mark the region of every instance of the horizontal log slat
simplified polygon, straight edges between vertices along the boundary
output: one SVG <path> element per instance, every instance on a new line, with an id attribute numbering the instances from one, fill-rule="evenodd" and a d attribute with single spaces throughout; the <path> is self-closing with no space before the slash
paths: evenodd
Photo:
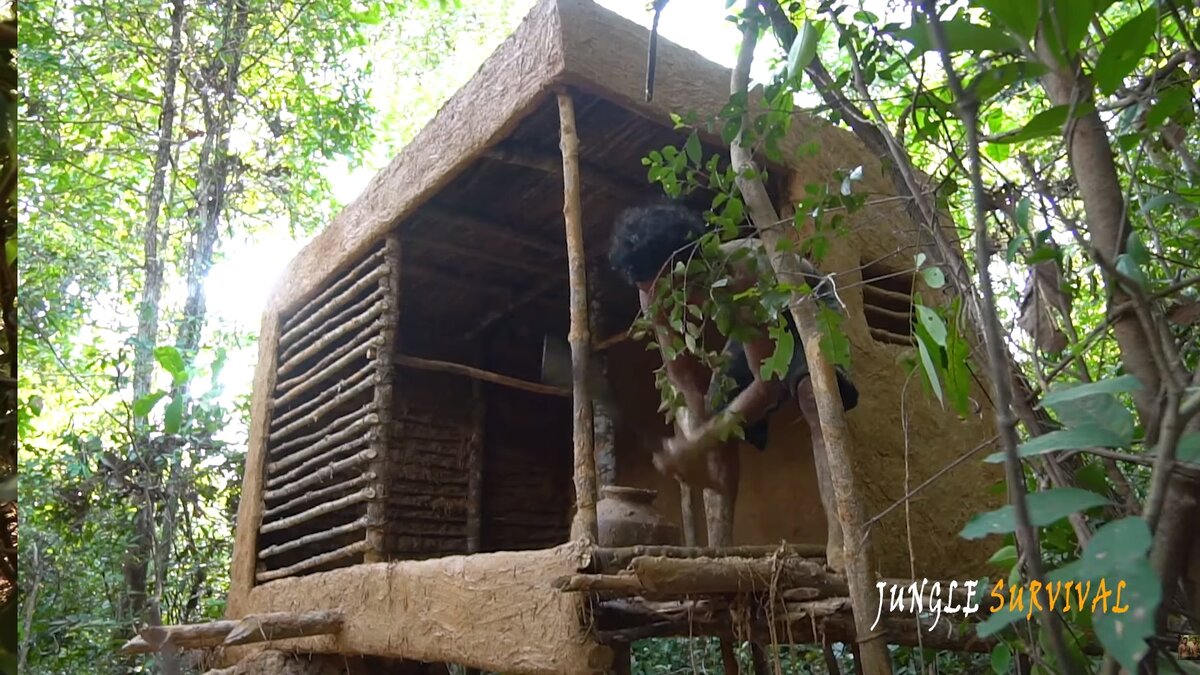
<path id="1" fill-rule="evenodd" d="M 324 541 L 361 530 L 364 534 L 369 522 L 368 517 L 364 516 L 349 523 L 319 531 L 308 535 L 260 550 L 258 555 L 259 559 L 264 560 L 270 557 L 298 549 L 310 544 Z"/>
<path id="2" fill-rule="evenodd" d="M 335 634 L 341 631 L 343 622 L 342 613 L 332 611 L 315 611 L 300 614 L 287 612 L 279 612 L 247 616 L 240 621 L 229 633 L 223 642 L 223 646 L 231 646 L 319 635 Z"/>
<path id="3" fill-rule="evenodd" d="M 265 582 L 294 575 L 301 572 L 363 553 L 370 549 L 370 545 L 365 539 L 329 552 L 297 563 L 286 567 L 275 570 L 264 571 L 256 573 L 256 581 Z"/>
<path id="4" fill-rule="evenodd" d="M 334 494 L 369 484 L 377 478 L 376 473 L 368 471 L 343 482 L 323 488 L 302 494 L 296 498 L 268 508 L 263 515 L 264 521 L 279 515 Z"/>
<path id="5" fill-rule="evenodd" d="M 267 481 L 266 486 L 272 488 L 294 481 L 305 475 L 318 470 L 323 466 L 356 449 L 370 446 L 372 440 L 369 433 L 362 436 L 356 437 L 344 443 L 328 446 L 322 452 L 313 455 L 306 461 L 285 473 L 271 476 Z"/>
<path id="6" fill-rule="evenodd" d="M 311 389 L 322 384 L 328 375 L 339 371 L 356 360 L 366 358 L 369 353 L 378 346 L 379 338 L 377 337 L 359 346 L 351 352 L 344 355 L 325 369 L 325 373 L 305 379 L 303 377 L 297 378 L 299 382 L 290 390 L 276 397 L 273 404 L 277 407 L 286 405 Z M 375 370 L 372 363 L 369 361 L 360 368 L 374 374 Z"/>
<path id="7" fill-rule="evenodd" d="M 339 313 L 329 318 L 322 327 L 333 326 L 342 326 L 352 318 L 363 314 L 373 306 L 382 302 L 384 297 L 384 289 L 381 285 L 377 285 L 374 291 L 365 297 L 353 303 L 342 308 Z M 295 354 L 321 338 L 323 334 L 319 329 L 314 329 L 299 337 L 288 347 L 279 351 L 279 362 L 291 360 Z"/>
<path id="8" fill-rule="evenodd" d="M 294 424 L 315 423 L 326 414 L 351 400 L 355 396 L 369 391 L 377 382 L 377 374 L 368 368 L 356 372 L 336 385 L 327 388 L 317 396 L 281 414 L 271 422 L 276 431 L 283 431 Z"/>
<path id="9" fill-rule="evenodd" d="M 317 471 L 309 476 L 277 489 L 265 491 L 264 498 L 270 500 L 292 495 L 306 488 L 324 481 L 330 481 L 339 472 L 367 463 L 376 457 L 378 453 L 376 449 L 368 447 L 368 448 L 350 457 L 334 463 L 323 469 Z"/>
<path id="10" fill-rule="evenodd" d="M 368 279 L 377 281 L 390 273 L 390 268 L 385 263 L 381 248 L 367 256 L 345 275 L 340 277 L 328 288 L 300 307 L 286 320 L 281 328 L 281 336 L 296 333 L 297 329 L 310 326 L 322 316 L 322 311 L 326 308 L 337 305 L 336 299 L 344 295 L 346 290 Z M 287 344 L 281 339 L 281 346 Z"/>
<path id="11" fill-rule="evenodd" d="M 284 376 L 297 370 L 305 363 L 318 356 L 332 345 L 351 334 L 356 330 L 373 324 L 378 325 L 377 319 L 383 315 L 385 305 L 378 303 L 351 320 L 337 326 L 324 335 L 314 343 L 289 357 L 281 357 L 277 371 L 278 376 Z M 354 343 L 353 339 L 346 344 Z M 334 355 L 339 350 L 334 350 Z M 357 337 L 362 338 L 361 333 Z"/>
<path id="12" fill-rule="evenodd" d="M 268 456 L 276 458 L 268 464 L 268 473 L 273 474 L 302 462 L 328 448 L 349 440 L 367 436 L 372 430 L 376 430 L 379 424 L 379 416 L 375 414 L 373 404 L 368 404 L 363 408 L 336 420 L 323 429 L 313 434 L 288 441 L 270 449 Z M 286 454 L 290 450 L 295 450 L 290 454 Z"/>
<path id="13" fill-rule="evenodd" d="M 260 527 L 260 533 L 265 534 L 286 529 L 311 520 L 320 516 L 335 512 L 344 508 L 365 502 L 376 497 L 376 490 L 372 487 L 367 487 L 356 492 L 328 502 L 323 503 L 289 517 L 265 523 Z"/>
<path id="14" fill-rule="evenodd" d="M 294 375 L 290 379 L 278 381 L 276 385 L 276 392 L 286 392 L 299 384 L 319 378 L 323 379 L 335 371 L 336 364 L 344 363 L 346 357 L 363 352 L 363 347 L 378 346 L 381 341 L 380 334 L 381 321 L 377 318 L 374 322 L 365 326 L 348 341 L 328 353 L 318 362 Z"/>

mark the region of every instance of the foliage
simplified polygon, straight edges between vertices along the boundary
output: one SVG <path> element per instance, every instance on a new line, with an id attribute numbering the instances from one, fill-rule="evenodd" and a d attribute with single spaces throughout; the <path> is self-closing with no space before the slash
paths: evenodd
<path id="1" fill-rule="evenodd" d="M 950 212 L 961 243 L 979 242 L 966 255 L 951 245 L 913 257 L 911 269 L 928 289 L 950 289 L 951 302 L 926 302 L 914 287 L 914 344 L 906 360 L 941 404 L 967 416 L 974 379 L 986 372 L 997 389 L 1018 396 L 999 421 L 1017 417 L 1023 439 L 987 457 L 988 462 L 1020 461 L 1012 505 L 974 517 L 962 536 L 1008 535 L 995 560 L 1014 581 L 1038 576 L 1122 580 L 1131 613 L 1067 612 L 1067 631 L 1044 617 L 1019 630 L 1011 624 L 1025 616 L 994 615 L 979 630 L 1004 636 L 990 663 L 996 672 L 1008 672 L 1018 651 L 1033 654 L 1036 673 L 1137 667 L 1155 645 L 1147 639 L 1165 628 L 1156 611 L 1178 588 L 1161 560 L 1185 558 L 1194 534 L 1173 490 L 1196 490 L 1195 478 L 1174 473 L 1171 457 L 1194 462 L 1200 408 L 1195 251 L 1200 244 L 1195 82 L 1200 15 L 1173 3 L 1114 3 L 1103 0 L 970 0 L 964 3 L 915 2 L 909 11 L 877 16 L 862 3 L 837 1 L 749 2 L 729 19 L 772 29 L 780 44 L 778 71 L 754 108 L 739 94 L 712 120 L 676 114 L 678 128 L 693 130 L 683 151 L 671 146 L 647 154 L 648 178 L 673 196 L 704 191 L 713 195 L 708 217 L 713 230 L 660 288 L 648 312 L 666 315 L 678 336 L 662 347 L 665 359 L 687 352 L 711 365 L 715 356 L 698 338 L 710 320 L 727 336 L 739 330 L 721 317 L 741 316 L 740 298 L 724 292 L 730 276 L 718 243 L 746 234 L 748 223 L 732 176 L 717 154 L 705 159 L 697 131 L 729 141 L 747 118 L 751 145 L 772 161 L 803 162 L 815 149 L 798 133 L 789 138 L 790 107 L 795 99 L 824 101 L 815 112 L 853 131 L 882 160 L 881 167 L 926 233 L 937 231 L 936 210 Z M 824 249 L 874 197 L 854 188 L 854 167 L 843 167 L 796 206 L 790 239 L 789 250 L 820 264 Z M 768 278 L 753 289 L 771 327 L 797 291 Z M 679 400 L 661 371 L 659 381 L 668 417 Z M 998 359 L 989 356 L 992 321 L 999 321 Z M 1104 650 L 1104 663 L 1083 655 L 1086 646 Z M 918 170 L 929 171 L 931 191 L 921 186 Z M 843 361 L 838 349 L 823 349 L 830 360 Z M 1028 548 L 1018 566 L 1015 541 Z M 779 340 L 777 353 L 797 347 Z"/>
<path id="2" fill-rule="evenodd" d="M 451 0 L 392 2 L 349 0 L 299 4 L 269 0 L 134 2 L 23 3 L 20 109 L 24 162 L 19 207 L 25 213 L 20 342 L 20 426 L 26 542 L 34 553 L 21 559 L 21 597 L 37 609 L 22 617 L 21 661 L 37 672 L 133 671 L 166 667 L 152 660 L 118 661 L 112 654 L 143 622 L 182 623 L 217 617 L 223 612 L 248 413 L 248 390 L 226 391 L 231 364 L 257 351 L 248 327 L 217 322 L 205 301 L 205 279 L 230 242 L 282 234 L 305 238 L 328 221 L 336 208 L 328 177 L 332 169 L 393 152 L 448 91 L 421 80 L 437 72 L 439 85 L 454 87 L 450 73 L 439 71 L 448 45 L 484 44 L 513 1 L 475 11 Z M 396 105 L 386 59 L 377 58 L 383 52 L 405 67 L 407 108 Z M 384 125 L 387 143 L 375 144 Z"/>

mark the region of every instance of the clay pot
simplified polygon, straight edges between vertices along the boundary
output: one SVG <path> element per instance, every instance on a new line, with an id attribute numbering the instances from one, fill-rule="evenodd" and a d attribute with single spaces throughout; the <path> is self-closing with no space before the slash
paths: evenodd
<path id="1" fill-rule="evenodd" d="M 639 545 L 679 545 L 680 535 L 679 528 L 662 517 L 653 506 L 658 493 L 653 490 L 622 486 L 608 485 L 600 488 L 601 498 L 597 504 L 597 512 L 599 545 L 607 547 L 621 547 Z"/>

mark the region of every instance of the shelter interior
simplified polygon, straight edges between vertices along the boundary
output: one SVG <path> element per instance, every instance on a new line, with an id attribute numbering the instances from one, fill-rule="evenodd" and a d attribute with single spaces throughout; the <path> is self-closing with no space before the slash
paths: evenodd
<path id="1" fill-rule="evenodd" d="M 540 393 L 411 366 L 406 356 L 461 364 L 529 382 L 540 382 L 545 335 L 567 339 L 569 291 L 562 213 L 562 162 L 558 146 L 559 112 L 551 95 L 520 121 L 512 132 L 395 227 L 389 239 L 333 276 L 332 285 L 367 278 L 393 255 L 398 279 L 394 303 L 375 303 L 385 326 L 395 325 L 390 366 L 378 376 L 392 381 L 383 455 L 358 463 L 329 462 L 329 453 L 289 461 L 289 445 L 301 448 L 308 430 L 324 428 L 312 440 L 353 419 L 371 402 L 371 389 L 364 385 L 355 394 L 355 372 L 371 360 L 335 358 L 373 330 L 374 323 L 355 334 L 336 322 L 363 313 L 380 294 L 374 285 L 358 284 L 335 300 L 325 293 L 281 319 L 284 329 L 278 354 L 304 376 L 327 380 L 304 396 L 281 395 L 272 413 L 272 445 L 263 522 L 258 540 L 259 581 L 321 571 L 372 560 L 429 558 L 462 553 L 547 548 L 567 541 L 573 504 L 571 396 Z M 605 259 L 613 220 L 620 209 L 664 198 L 661 187 L 648 183 L 642 157 L 669 144 L 681 147 L 687 136 L 600 97 L 574 91 L 594 343 L 627 331 L 639 309 L 635 290 L 613 275 Z M 824 541 L 825 527 L 804 423 L 785 407 L 766 453 L 745 452 L 744 481 L 755 481 L 756 489 L 739 502 L 736 544 Z M 607 376 L 619 394 L 615 440 L 615 484 L 658 489 L 658 509 L 669 519 L 680 522 L 678 485 L 654 472 L 646 443 L 667 434 L 652 373 L 662 361 L 642 343 L 626 340 L 607 349 Z M 907 340 L 908 308 L 902 298 L 890 326 L 893 340 Z M 388 496 L 372 517 L 370 504 L 383 496 L 360 487 L 374 481 Z M 712 194 L 698 191 L 686 198 L 701 210 L 711 203 Z M 363 529 L 381 529 L 373 547 L 361 544 Z M 726 154 L 721 148 L 705 147 L 705 156 Z M 314 399 L 331 399 L 314 412 Z M 350 440 L 344 454 L 359 449 Z M 306 482 L 298 491 L 287 483 Z M 297 516 L 323 510 L 311 519 Z"/>

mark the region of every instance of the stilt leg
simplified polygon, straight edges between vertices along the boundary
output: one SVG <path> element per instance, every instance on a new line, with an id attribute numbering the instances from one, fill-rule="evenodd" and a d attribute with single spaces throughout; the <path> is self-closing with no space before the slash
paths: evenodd
<path id="1" fill-rule="evenodd" d="M 810 380 L 806 379 L 797 387 L 796 398 L 804 418 L 810 429 L 815 471 L 818 484 L 818 491 L 827 522 L 827 563 L 831 569 L 840 572 L 845 571 L 843 531 L 839 520 L 831 473 Z"/>
<path id="2" fill-rule="evenodd" d="M 612 645 L 614 656 L 611 672 L 615 675 L 631 675 L 631 644 L 624 642 L 617 642 Z"/>
<path id="3" fill-rule="evenodd" d="M 739 675 L 739 666 L 736 655 L 735 644 L 732 637 L 722 637 L 720 640 L 720 649 L 725 675 Z"/>
<path id="4" fill-rule="evenodd" d="M 752 642 L 750 645 L 751 653 L 751 658 L 755 675 L 770 675 L 771 671 L 769 660 L 766 650 L 761 644 Z"/>

